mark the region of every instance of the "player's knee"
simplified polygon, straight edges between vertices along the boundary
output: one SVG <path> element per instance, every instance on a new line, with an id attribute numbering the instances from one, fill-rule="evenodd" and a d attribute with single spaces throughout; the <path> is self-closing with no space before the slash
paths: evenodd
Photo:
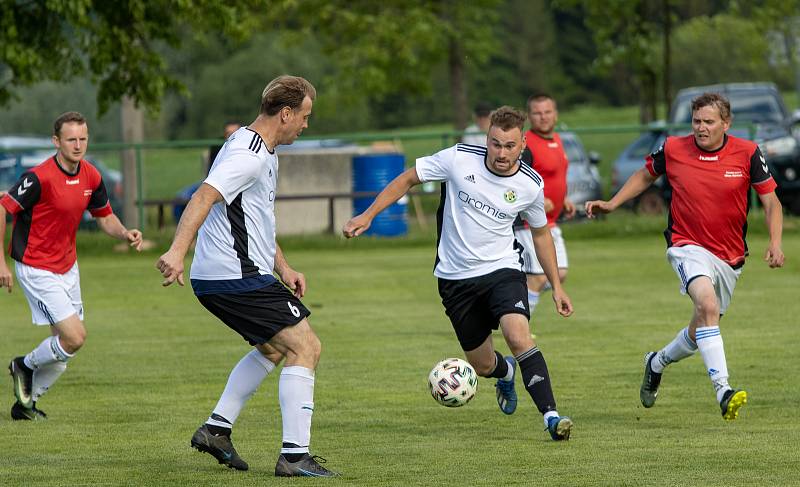
<path id="1" fill-rule="evenodd" d="M 697 314 L 706 324 L 710 322 L 717 322 L 720 312 L 720 307 L 715 295 L 698 300 L 695 304 L 695 309 Z"/>
<path id="2" fill-rule="evenodd" d="M 85 342 L 87 333 L 85 329 L 80 330 L 76 330 L 59 335 L 59 340 L 62 347 L 68 354 L 73 354 L 81 348 Z"/>

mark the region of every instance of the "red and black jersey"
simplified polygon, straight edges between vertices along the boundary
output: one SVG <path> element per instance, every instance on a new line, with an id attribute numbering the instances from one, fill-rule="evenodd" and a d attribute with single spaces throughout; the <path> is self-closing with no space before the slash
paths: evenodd
<path id="1" fill-rule="evenodd" d="M 669 246 L 698 245 L 708 250 L 733 267 L 741 267 L 747 254 L 746 234 L 749 205 L 749 190 L 751 186 L 761 195 L 774 191 L 777 185 L 770 174 L 766 162 L 757 145 L 750 141 L 726 135 L 722 147 L 714 152 L 704 151 L 697 146 L 693 135 L 679 137 L 668 137 L 662 147 L 647 157 L 645 168 L 655 177 L 664 174 L 672 188 L 672 197 L 669 211 L 668 226 L 664 233 Z"/>
<path id="2" fill-rule="evenodd" d="M 76 261 L 76 233 L 83 214 L 88 209 L 94 217 L 103 217 L 112 214 L 105 187 L 99 171 L 87 161 L 81 160 L 75 174 L 67 173 L 52 157 L 24 174 L 0 201 L 3 207 L 14 216 L 14 225 L 9 249 L 9 253 L 12 258 L 27 265 L 61 274 L 66 273 Z"/>
<path id="3" fill-rule="evenodd" d="M 521 155 L 522 161 L 534 168 L 544 181 L 544 196 L 552 201 L 553 207 L 546 215 L 549 228 L 555 226 L 563 208 L 568 189 L 567 182 L 568 159 L 559 135 L 554 132 L 552 138 L 545 138 L 529 129 L 525 135 L 526 146 Z M 524 220 L 518 217 L 514 224 L 515 229 L 529 226 Z"/>

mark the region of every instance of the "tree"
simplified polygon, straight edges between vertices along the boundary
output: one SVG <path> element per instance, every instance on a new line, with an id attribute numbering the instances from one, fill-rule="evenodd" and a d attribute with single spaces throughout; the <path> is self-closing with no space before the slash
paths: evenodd
<path id="1" fill-rule="evenodd" d="M 126 96 L 156 112 L 167 89 L 183 89 L 182 85 L 170 76 L 160 50 L 165 46 L 178 47 L 181 39 L 180 34 L 187 25 L 199 34 L 208 30 L 219 31 L 233 38 L 246 38 L 255 20 L 250 13 L 259 2 L 248 0 L 221 2 L 212 0 L 131 0 L 124 2 L 97 0 L 63 0 L 58 2 L 44 0 L 6 1 L 0 3 L 0 105 L 6 105 L 19 88 L 46 80 L 65 81 L 87 75 L 98 87 L 98 109 L 101 115 L 115 102 Z"/>

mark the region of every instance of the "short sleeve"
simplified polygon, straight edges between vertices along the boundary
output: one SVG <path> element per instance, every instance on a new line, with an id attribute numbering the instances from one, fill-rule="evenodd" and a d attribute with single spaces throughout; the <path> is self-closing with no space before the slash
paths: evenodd
<path id="1" fill-rule="evenodd" d="M 98 177 L 98 185 L 94 188 L 87 207 L 93 217 L 103 217 L 111 215 L 113 212 L 110 205 L 106 189 L 102 177 Z"/>
<path id="2" fill-rule="evenodd" d="M 547 225 L 547 220 L 544 208 L 544 190 L 538 192 L 538 194 L 534 201 L 526 208 L 520 212 L 520 216 L 533 228 L 540 228 Z"/>
<path id="3" fill-rule="evenodd" d="M 770 174 L 766 160 L 757 145 L 750 159 L 750 178 L 751 186 L 756 190 L 758 194 L 765 194 L 774 191 L 777 187 L 777 185 Z"/>
<path id="4" fill-rule="evenodd" d="M 40 181 L 37 175 L 33 172 L 26 172 L 19 179 L 0 200 L 0 204 L 11 214 L 15 214 L 21 211 L 30 210 L 40 199 L 42 190 Z"/>
<path id="5" fill-rule="evenodd" d="M 666 140 L 658 149 L 647 156 L 646 159 L 645 166 L 649 172 L 654 177 L 662 176 L 666 171 L 666 159 L 665 152 Z"/>
<path id="6" fill-rule="evenodd" d="M 254 184 L 263 168 L 263 161 L 252 151 L 245 149 L 237 149 L 229 152 L 225 158 L 214 164 L 208 176 L 204 182 L 215 188 L 222 196 L 227 204 L 231 204 L 236 197 Z"/>
<path id="7" fill-rule="evenodd" d="M 423 157 L 416 159 L 416 172 L 421 182 L 440 181 L 444 181 L 448 179 L 452 169 L 456 153 L 456 145 L 429 156 Z"/>

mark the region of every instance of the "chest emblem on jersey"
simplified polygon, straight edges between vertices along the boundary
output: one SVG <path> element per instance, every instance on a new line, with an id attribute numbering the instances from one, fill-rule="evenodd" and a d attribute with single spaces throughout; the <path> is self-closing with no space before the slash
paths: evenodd
<path id="1" fill-rule="evenodd" d="M 475 179 L 474 175 L 470 174 L 470 175 L 464 177 L 465 180 L 474 184 L 476 182 Z"/>
<path id="2" fill-rule="evenodd" d="M 740 178 L 744 177 L 742 171 L 738 170 L 726 170 L 724 176 L 724 177 L 729 178 Z"/>
<path id="3" fill-rule="evenodd" d="M 719 155 L 711 156 L 709 156 L 699 155 L 698 159 L 701 161 L 718 161 L 719 159 Z"/>
<path id="4" fill-rule="evenodd" d="M 504 197 L 505 201 L 509 203 L 513 203 L 517 198 L 516 192 L 513 190 L 509 189 L 504 193 Z"/>
<path id="5" fill-rule="evenodd" d="M 83 193 L 84 196 L 91 196 L 92 192 L 92 190 L 90 189 L 85 189 Z"/>

